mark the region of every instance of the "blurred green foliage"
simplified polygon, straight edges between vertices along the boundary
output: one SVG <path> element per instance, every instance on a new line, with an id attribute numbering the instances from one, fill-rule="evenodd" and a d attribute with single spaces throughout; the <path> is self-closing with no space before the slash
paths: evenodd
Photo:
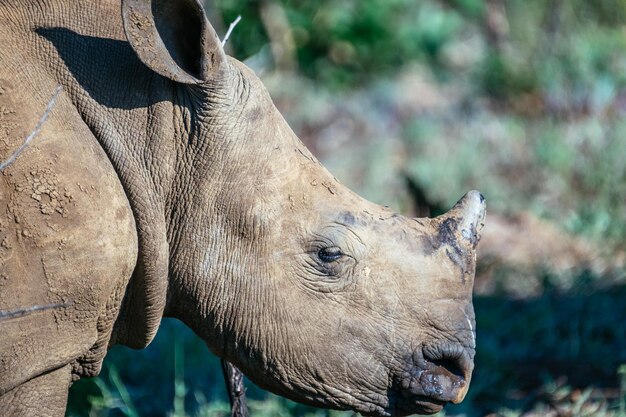
<path id="1" fill-rule="evenodd" d="M 291 33 L 287 36 L 292 36 L 297 48 L 297 60 L 302 73 L 328 86 L 339 87 L 349 87 L 364 83 L 397 70 L 402 65 L 413 59 L 424 59 L 438 65 L 438 55 L 445 44 L 459 33 L 463 25 L 462 11 L 445 7 L 434 1 L 416 2 L 409 0 L 349 0 L 340 2 L 329 0 L 306 1 L 296 0 L 284 0 L 278 2 L 288 17 Z M 268 42 L 263 23 L 258 17 L 262 1 L 222 0 L 217 3 L 223 10 L 225 21 L 233 21 L 238 14 L 243 15 L 242 28 L 237 37 L 232 40 L 236 56 L 244 58 L 256 53 Z M 461 9 L 475 10 L 480 7 L 480 2 L 460 1 Z"/>
<path id="2" fill-rule="evenodd" d="M 294 39 L 300 72 L 328 86 L 351 87 L 397 72 L 401 66 L 417 61 L 423 61 L 436 68 L 440 77 L 462 76 L 468 71 L 483 91 L 498 97 L 503 97 L 539 89 L 553 94 L 571 92 L 574 96 L 585 95 L 597 80 L 609 79 L 623 88 L 626 78 L 624 56 L 615 52 L 623 49 L 626 44 L 622 29 L 626 18 L 626 4 L 619 0 L 606 0 L 591 2 L 584 0 L 553 1 L 533 0 L 488 1 L 480 0 L 425 0 L 418 2 L 407 0 L 349 0 L 338 2 L 330 0 L 303 1 L 299 0 L 216 0 L 226 22 L 232 22 L 239 13 L 244 17 L 237 30 L 237 34 L 229 40 L 236 56 L 243 59 L 255 54 L 269 42 L 266 27 L 259 17 L 262 5 L 268 3 L 279 5 L 287 15 L 290 33 L 284 34 Z M 460 66 L 448 59 L 446 48 L 472 36 L 481 37 L 486 44 L 478 47 L 483 50 L 479 59 Z M 488 21 L 499 18 L 491 16 L 489 4 L 502 4 L 505 16 L 499 17 L 503 21 L 500 28 Z"/>

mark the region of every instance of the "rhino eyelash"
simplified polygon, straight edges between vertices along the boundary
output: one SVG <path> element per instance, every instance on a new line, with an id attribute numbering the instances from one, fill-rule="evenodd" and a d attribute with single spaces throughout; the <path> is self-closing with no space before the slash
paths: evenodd
<path id="1" fill-rule="evenodd" d="M 332 246 L 334 247 L 330 247 L 322 248 L 317 251 L 316 255 L 319 260 L 325 264 L 329 264 L 337 261 L 341 259 L 345 255 L 341 249 L 336 246 Z"/>

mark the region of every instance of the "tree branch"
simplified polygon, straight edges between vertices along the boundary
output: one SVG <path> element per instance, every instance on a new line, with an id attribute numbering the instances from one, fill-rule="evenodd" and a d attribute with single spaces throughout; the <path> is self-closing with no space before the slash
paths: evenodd
<path id="1" fill-rule="evenodd" d="M 222 47 L 224 47 L 226 43 L 232 32 L 236 26 L 241 20 L 241 15 L 238 15 L 236 19 L 231 23 L 223 40 L 222 41 Z"/>

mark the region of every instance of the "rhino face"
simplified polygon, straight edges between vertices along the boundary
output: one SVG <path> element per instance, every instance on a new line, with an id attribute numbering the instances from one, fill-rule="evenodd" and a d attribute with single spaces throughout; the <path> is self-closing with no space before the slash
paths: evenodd
<path id="1" fill-rule="evenodd" d="M 280 315 L 265 319 L 282 324 L 274 335 L 283 339 L 277 349 L 264 352 L 262 383 L 288 397 L 338 408 L 350 408 L 371 415 L 401 415 L 438 412 L 446 402 L 460 402 L 466 393 L 473 367 L 475 340 L 471 292 L 474 269 L 474 244 L 484 211 L 482 199 L 478 193 L 469 193 L 450 214 L 438 219 L 409 219 L 362 201 L 353 201 L 337 185 L 334 196 L 324 189 L 317 195 L 305 181 L 301 189 L 313 195 L 316 203 L 294 208 L 295 215 L 279 223 L 272 241 L 281 243 L 272 256 L 271 277 L 275 286 L 268 296 L 281 310 Z M 248 352 L 245 356 L 234 359 L 243 364 L 249 375 L 258 375 L 258 365 L 249 362 L 258 355 Z M 269 374 L 272 378 L 271 384 L 265 383 Z"/>
<path id="2" fill-rule="evenodd" d="M 367 415 L 392 416 L 438 412 L 446 402 L 460 402 L 466 394 L 472 373 L 475 344 L 474 315 L 471 300 L 475 263 L 475 249 L 485 217 L 485 203 L 479 192 L 469 192 L 449 213 L 434 219 L 409 219 L 365 200 L 341 185 L 306 149 L 278 113 L 259 79 L 241 63 L 227 58 L 198 4 L 191 0 L 177 2 L 129 0 L 123 6 L 125 29 L 129 42 L 141 60 L 153 70 L 175 82 L 182 98 L 181 143 L 188 143 L 176 189 L 186 191 L 185 201 L 169 204 L 170 281 L 167 313 L 183 320 L 205 340 L 212 351 L 238 365 L 256 384 L 287 397 L 317 406 L 355 410 Z"/>
<path id="3" fill-rule="evenodd" d="M 466 393 L 473 367 L 475 340 L 471 292 L 474 269 L 474 249 L 472 241 L 482 223 L 483 203 L 479 193 L 470 193 L 459 204 L 454 212 L 439 219 L 409 219 L 380 208 L 372 207 L 363 201 L 343 205 L 338 201 L 341 197 L 315 205 L 295 222 L 285 222 L 281 234 L 286 237 L 280 251 L 275 254 L 275 277 L 282 282 L 278 288 L 290 293 L 285 302 L 290 325 L 282 330 L 287 340 L 299 347 L 287 363 L 279 363 L 271 368 L 286 369 L 275 377 L 283 383 L 297 381 L 297 391 L 315 403 L 324 402 L 339 408 L 352 408 L 366 414 L 391 415 L 438 412 L 445 402 L 460 402 Z M 294 378 L 289 374 L 293 363 L 311 373 Z"/>

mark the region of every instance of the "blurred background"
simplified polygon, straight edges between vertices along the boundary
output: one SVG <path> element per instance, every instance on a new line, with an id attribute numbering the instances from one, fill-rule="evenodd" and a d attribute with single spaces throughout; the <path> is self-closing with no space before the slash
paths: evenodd
<path id="1" fill-rule="evenodd" d="M 280 110 L 301 139 L 342 182 L 369 199 L 411 215 L 434 216 L 450 208 L 468 189 L 479 189 L 488 201 L 487 224 L 480 247 L 475 292 L 478 340 L 476 368 L 468 396 L 462 404 L 448 407 L 440 416 L 626 416 L 626 2 L 622 0 L 258 0 L 217 0 L 206 2 L 206 11 L 221 38 L 238 15 L 243 18 L 227 41 L 228 53 L 251 66 L 265 83 Z M 166 319 L 154 343 L 142 352 L 115 346 L 108 355 L 100 378 L 81 380 L 72 387 L 67 416 L 227 416 L 229 407 L 219 364 L 199 339 L 177 321 Z M 311 409 L 271 395 L 248 383 L 252 416 L 353 416 L 349 413 Z"/>

